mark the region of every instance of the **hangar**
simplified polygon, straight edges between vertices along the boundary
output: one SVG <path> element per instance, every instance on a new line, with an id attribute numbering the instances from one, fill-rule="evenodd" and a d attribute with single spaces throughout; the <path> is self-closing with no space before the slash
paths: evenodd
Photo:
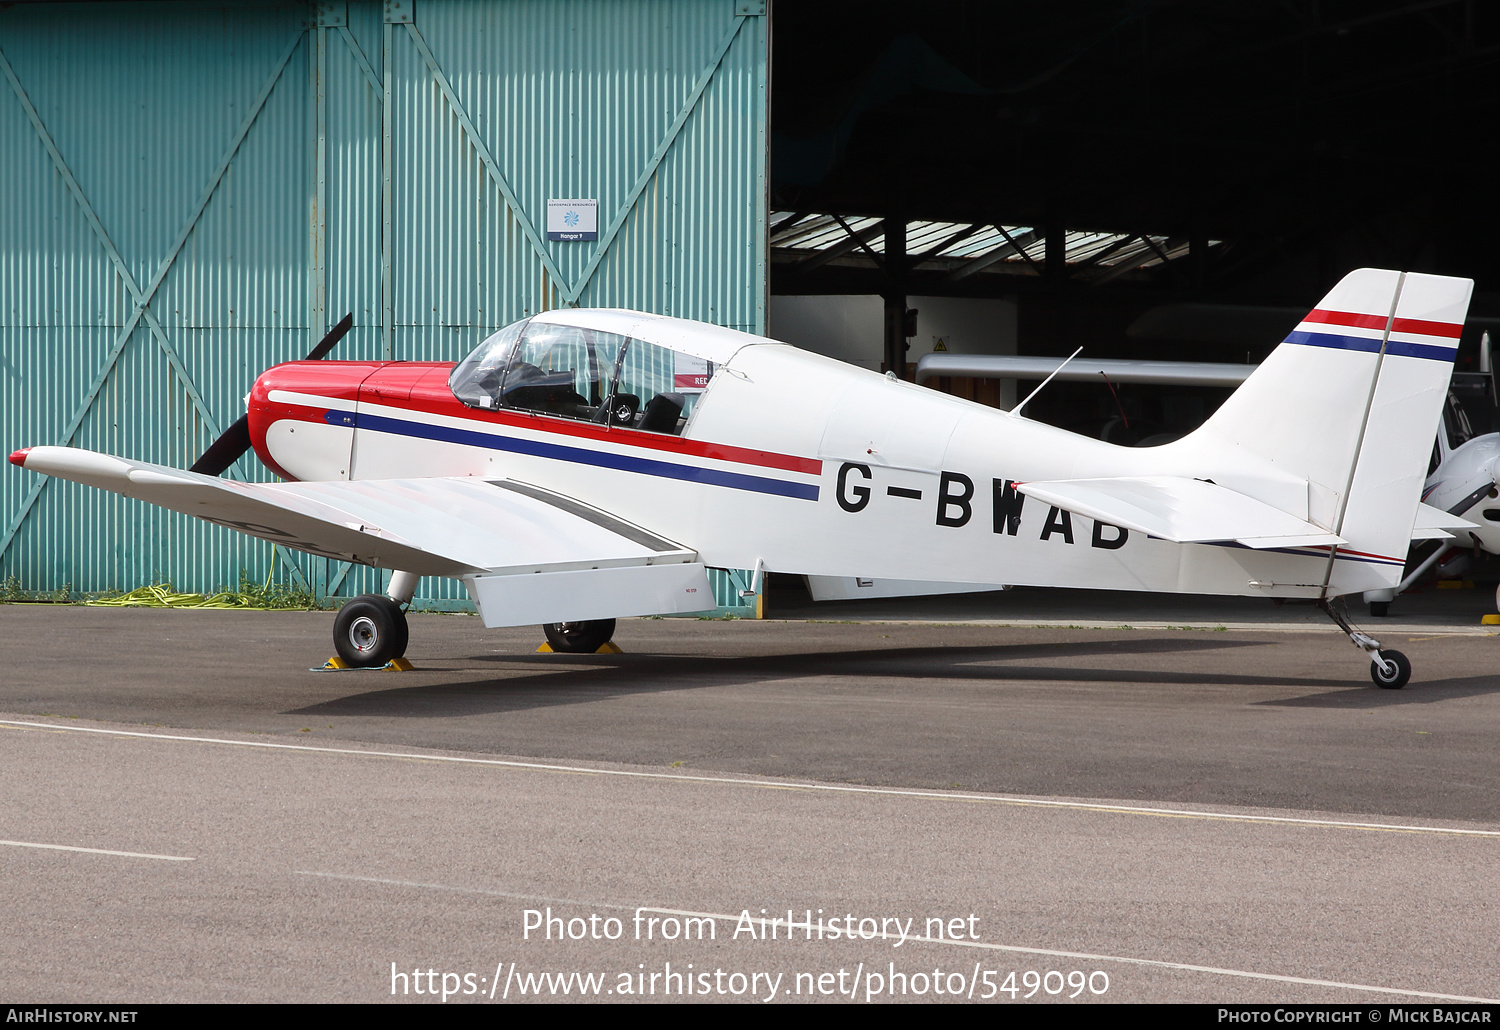
<path id="1" fill-rule="evenodd" d="M 1500 17 L 1472 0 L 1186 4 L 1164 0 L 1081 0 L 1071 3 L 765 3 L 760 0 L 342 0 L 338 2 L 12 3 L 0 10 L 0 291 L 0 429 L 9 445 L 68 442 L 183 468 L 235 417 L 256 371 L 300 355 L 347 310 L 356 320 L 337 357 L 455 360 L 491 330 L 533 312 L 570 304 L 636 307 L 772 335 L 905 375 L 923 350 L 972 347 L 1060 357 L 1081 343 L 1092 356 L 1257 361 L 1304 308 L 1350 268 L 1369 265 L 1470 276 L 1478 282 L 1459 364 L 1473 361 L 1478 332 L 1498 312 L 1492 246 Z M 236 533 L 0 467 L 0 575 L 30 589 L 123 590 L 159 579 L 200 590 L 275 571 L 331 598 L 378 589 L 373 572 L 271 548 Z M 1145 401 L 1056 386 L 1031 414 L 1075 426 Z M 1214 397 L 1187 394 L 1150 410 L 1162 421 L 1202 417 Z M 458 585 L 426 581 L 419 599 L 432 607 L 465 607 Z M 721 609 L 740 609 L 741 574 L 729 570 L 714 584 Z M 997 383 L 944 384 L 990 404 L 1006 399 Z M 265 478 L 252 461 L 238 475 Z"/>
<path id="2" fill-rule="evenodd" d="M 355 325 L 335 357 L 457 360 L 493 330 L 535 312 L 566 305 L 633 307 L 764 331 L 767 35 L 764 4 L 675 0 L 513 3 L 412 0 L 12 5 L 0 10 L 0 180 L 7 184 L 0 214 L 0 408 L 5 440 L 71 443 L 184 468 L 243 411 L 242 398 L 262 368 L 303 355 L 346 311 Z M 212 590 L 245 574 L 257 582 L 271 570 L 272 548 L 216 527 L 24 478 L 9 466 L 0 477 L 0 571 L 29 589 L 120 590 L 167 578 L 180 589 Z M 378 590 L 377 572 L 277 549 L 278 567 L 326 597 Z M 424 581 L 426 605 L 467 607 L 457 583 Z M 726 602 L 739 606 L 733 575 L 715 585 Z M 250 458 L 232 475 L 269 478 Z M 550 207 L 583 223 L 549 226 Z"/>

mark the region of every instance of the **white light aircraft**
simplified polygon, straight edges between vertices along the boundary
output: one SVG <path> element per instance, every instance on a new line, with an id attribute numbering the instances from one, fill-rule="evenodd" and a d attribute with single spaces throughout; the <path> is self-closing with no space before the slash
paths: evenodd
<path id="1" fill-rule="evenodd" d="M 273 367 L 257 379 L 246 415 L 188 472 L 73 448 L 37 446 L 10 455 L 20 467 L 119 493 L 315 554 L 394 570 L 386 593 L 350 600 L 335 619 L 335 647 L 350 665 L 380 666 L 406 650 L 404 611 L 420 575 L 461 578 L 487 627 L 544 623 L 556 650 L 595 650 L 609 639 L 617 616 L 695 612 L 713 606 L 705 567 L 756 569 L 753 591 L 765 572 L 1300 598 L 1315 600 L 1368 656 L 1376 684 L 1401 688 L 1411 675 L 1408 659 L 1352 628 L 1330 600 L 1398 583 L 1413 530 L 1453 522 L 1419 500 L 1472 284 L 1468 279 L 1364 269 L 1343 279 L 1199 430 L 1152 449 L 1114 446 L 734 330 L 630 311 L 567 309 L 540 314 L 494 333 L 460 363 L 299 361 Z M 249 446 L 285 483 L 253 484 L 216 477 Z"/>

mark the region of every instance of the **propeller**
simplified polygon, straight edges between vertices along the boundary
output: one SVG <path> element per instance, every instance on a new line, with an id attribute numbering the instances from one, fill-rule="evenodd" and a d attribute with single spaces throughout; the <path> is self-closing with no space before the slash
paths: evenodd
<path id="1" fill-rule="evenodd" d="M 220 475 L 251 447 L 248 413 L 238 419 L 215 440 L 188 471 L 213 476 Z M 322 360 L 352 327 L 353 317 L 352 312 L 345 315 L 308 354 L 305 360 Z"/>

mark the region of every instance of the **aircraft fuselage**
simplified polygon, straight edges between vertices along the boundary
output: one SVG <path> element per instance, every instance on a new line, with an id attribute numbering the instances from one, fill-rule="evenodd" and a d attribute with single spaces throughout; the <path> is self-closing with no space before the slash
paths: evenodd
<path id="1" fill-rule="evenodd" d="M 1285 492 L 1288 509 L 1307 506 L 1307 486 L 1238 454 L 1232 463 L 1179 444 L 1143 449 L 1117 447 L 786 346 L 768 343 L 741 348 L 708 382 L 679 435 L 518 410 L 481 410 L 458 401 L 449 385 L 452 363 L 294 362 L 267 370 L 256 384 L 250 403 L 252 438 L 259 457 L 280 476 L 306 481 L 478 477 L 521 481 L 571 496 L 693 548 L 709 566 L 821 575 L 1242 594 L 1250 596 L 1317 596 L 1327 566 L 1327 549 L 1252 550 L 1244 547 L 1178 544 L 1067 512 L 1016 492 L 1015 483 L 1156 474 L 1206 478 L 1233 488 L 1250 478 L 1258 496 Z M 1336 564 L 1336 593 L 1382 587 L 1405 556 L 1344 553 Z"/>

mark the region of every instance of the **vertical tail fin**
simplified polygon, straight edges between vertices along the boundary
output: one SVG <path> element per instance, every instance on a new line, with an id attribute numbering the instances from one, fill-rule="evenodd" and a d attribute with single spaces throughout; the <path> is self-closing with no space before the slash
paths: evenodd
<path id="1" fill-rule="evenodd" d="M 1395 584 L 1399 579 L 1472 288 L 1472 280 L 1364 268 L 1349 274 L 1336 286 L 1198 432 L 1201 441 L 1308 483 L 1307 518 L 1349 542 L 1336 549 L 1324 579 L 1325 594 L 1337 594 Z"/>

